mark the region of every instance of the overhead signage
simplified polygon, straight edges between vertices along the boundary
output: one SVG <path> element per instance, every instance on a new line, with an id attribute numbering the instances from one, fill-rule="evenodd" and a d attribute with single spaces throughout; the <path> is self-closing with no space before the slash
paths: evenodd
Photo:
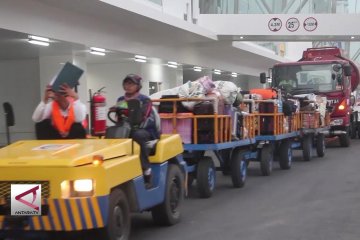
<path id="1" fill-rule="evenodd" d="M 315 18 L 311 17 L 310 17 L 306 19 L 305 18 L 303 25 L 305 30 L 311 32 L 309 31 L 313 31 L 317 28 L 318 24 L 317 20 Z"/>
<path id="2" fill-rule="evenodd" d="M 286 27 L 288 31 L 293 32 L 297 30 L 298 30 L 298 29 L 300 25 L 300 23 L 298 19 L 296 18 L 289 18 L 286 23 Z"/>
<path id="3" fill-rule="evenodd" d="M 271 18 L 269 22 L 268 23 L 268 27 L 270 31 L 276 32 L 280 30 L 282 26 L 282 21 L 278 18 Z"/>

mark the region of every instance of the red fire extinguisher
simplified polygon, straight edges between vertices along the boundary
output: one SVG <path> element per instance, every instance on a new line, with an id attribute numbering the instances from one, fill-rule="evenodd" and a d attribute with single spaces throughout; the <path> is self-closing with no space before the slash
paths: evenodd
<path id="1" fill-rule="evenodd" d="M 92 95 L 90 89 L 91 107 L 91 134 L 94 136 L 101 136 L 105 135 L 106 127 L 106 118 L 107 114 L 106 103 L 106 99 L 104 95 L 103 97 L 103 92 L 102 90 L 106 87 L 103 87 L 97 91 Z"/>

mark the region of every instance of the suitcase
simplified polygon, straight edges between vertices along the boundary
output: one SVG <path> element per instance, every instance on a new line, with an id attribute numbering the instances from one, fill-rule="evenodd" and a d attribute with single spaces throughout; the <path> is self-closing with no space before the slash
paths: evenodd
<path id="1" fill-rule="evenodd" d="M 277 107 L 275 102 L 259 102 L 259 113 L 276 113 L 277 111 Z"/>
<path id="2" fill-rule="evenodd" d="M 261 116 L 260 119 L 260 135 L 273 135 L 274 133 L 274 117 L 270 116 Z"/>
<path id="3" fill-rule="evenodd" d="M 171 101 L 167 102 L 160 102 L 158 110 L 159 113 L 173 113 L 173 102 Z M 186 113 L 190 112 L 189 110 L 184 107 L 180 101 L 179 100 L 176 104 L 177 109 L 177 113 Z M 179 98 L 179 96 L 177 95 L 164 95 L 159 99 L 164 99 Z"/>
<path id="4" fill-rule="evenodd" d="M 214 107 L 212 102 L 208 101 L 203 101 L 205 102 L 201 102 L 195 105 L 193 111 L 194 115 L 213 115 L 214 113 Z"/>

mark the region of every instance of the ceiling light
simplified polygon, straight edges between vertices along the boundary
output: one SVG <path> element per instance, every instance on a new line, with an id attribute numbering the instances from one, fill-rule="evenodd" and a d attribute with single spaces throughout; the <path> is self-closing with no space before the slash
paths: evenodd
<path id="1" fill-rule="evenodd" d="M 91 47 L 90 49 L 90 53 L 95 55 L 104 56 L 106 55 L 106 50 L 102 48 L 95 47 Z"/>
<path id="2" fill-rule="evenodd" d="M 49 46 L 49 42 L 51 41 L 47 38 L 37 36 L 29 35 L 28 38 L 28 42 L 34 44 L 44 46 Z"/>
<path id="3" fill-rule="evenodd" d="M 145 56 L 139 55 L 135 55 L 135 58 L 138 59 L 142 59 L 146 60 L 148 58 Z"/>
<path id="4" fill-rule="evenodd" d="M 353 36 L 351 36 L 351 39 L 355 39 L 355 37 Z"/>
<path id="5" fill-rule="evenodd" d="M 171 68 L 177 68 L 177 65 L 169 64 L 168 62 L 167 66 Z"/>
<path id="6" fill-rule="evenodd" d="M 240 36 L 239 39 L 244 39 L 244 37 L 242 36 Z"/>
<path id="7" fill-rule="evenodd" d="M 202 68 L 198 66 L 194 66 L 193 70 L 199 72 L 203 71 L 202 70 Z"/>
<path id="8" fill-rule="evenodd" d="M 237 73 L 233 72 L 231 74 L 232 77 L 237 77 L 239 75 Z"/>
<path id="9" fill-rule="evenodd" d="M 148 58 L 145 56 L 139 55 L 135 55 L 134 61 L 135 60 L 137 62 L 139 62 L 144 63 L 148 61 L 146 59 Z"/>
<path id="10" fill-rule="evenodd" d="M 102 52 L 106 52 L 106 50 L 102 48 L 94 47 L 89 48 L 94 51 Z"/>
<path id="11" fill-rule="evenodd" d="M 214 74 L 220 75 L 221 74 L 221 70 L 215 69 L 214 70 Z"/>

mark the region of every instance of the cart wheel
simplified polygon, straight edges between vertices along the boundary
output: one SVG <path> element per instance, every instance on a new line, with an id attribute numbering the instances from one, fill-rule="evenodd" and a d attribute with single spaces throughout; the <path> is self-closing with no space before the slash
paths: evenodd
<path id="1" fill-rule="evenodd" d="M 194 174 L 195 173 L 190 172 L 192 173 L 188 173 L 187 185 L 188 187 L 192 186 L 193 183 L 195 179 Z"/>
<path id="2" fill-rule="evenodd" d="M 341 135 L 339 136 L 339 140 L 341 147 L 349 147 L 350 145 L 350 136 L 349 129 L 346 129 L 346 134 Z"/>
<path id="3" fill-rule="evenodd" d="M 279 147 L 279 162 L 280 168 L 286 170 L 291 168 L 292 162 L 292 154 L 291 141 L 289 140 L 285 140 L 283 141 L 282 141 Z"/>
<path id="4" fill-rule="evenodd" d="M 224 176 L 227 176 L 231 174 L 231 170 L 230 165 L 231 165 L 231 161 L 230 156 L 231 158 L 232 149 L 228 148 L 230 149 L 227 149 L 219 150 L 219 155 L 220 153 L 223 162 L 222 165 L 222 172 Z"/>
<path id="5" fill-rule="evenodd" d="M 104 238 L 111 240 L 124 240 L 129 239 L 131 225 L 130 214 L 130 210 L 126 196 L 121 189 L 116 189 L 110 193 L 108 223 L 105 229 L 103 229 Z"/>
<path id="6" fill-rule="evenodd" d="M 260 169 L 263 176 L 268 176 L 271 174 L 273 165 L 273 150 L 271 145 L 264 145 L 262 149 L 260 151 Z"/>
<path id="7" fill-rule="evenodd" d="M 316 145 L 317 155 L 319 157 L 323 157 L 325 154 L 325 138 L 324 134 L 318 134 L 317 137 Z"/>
<path id="8" fill-rule="evenodd" d="M 173 225 L 179 222 L 181 214 L 180 213 L 180 207 L 183 200 L 185 191 L 184 186 L 184 178 L 183 174 L 178 166 L 174 164 L 169 164 L 166 183 L 165 196 L 164 202 L 157 206 L 152 209 L 152 216 L 155 223 L 161 225 L 169 225 L 167 226 Z"/>
<path id="9" fill-rule="evenodd" d="M 197 186 L 198 192 L 201 198 L 207 198 L 211 197 L 215 187 L 216 178 L 216 174 L 214 166 L 214 164 L 211 157 L 206 156 L 201 159 L 200 160 L 197 167 Z"/>
<path id="10" fill-rule="evenodd" d="M 302 144 L 303 152 L 303 157 L 304 161 L 310 161 L 312 156 L 312 152 L 313 144 L 312 146 L 313 139 L 312 135 L 307 135 L 305 136 L 304 136 Z"/>
<path id="11" fill-rule="evenodd" d="M 360 134 L 359 127 L 357 127 L 358 138 L 360 139 Z"/>
<path id="12" fill-rule="evenodd" d="M 236 188 L 240 188 L 244 186 L 245 184 L 246 179 L 247 175 L 247 166 L 246 161 L 244 158 L 244 154 L 246 151 L 245 149 L 235 148 L 231 156 L 231 175 L 233 186 Z"/>

